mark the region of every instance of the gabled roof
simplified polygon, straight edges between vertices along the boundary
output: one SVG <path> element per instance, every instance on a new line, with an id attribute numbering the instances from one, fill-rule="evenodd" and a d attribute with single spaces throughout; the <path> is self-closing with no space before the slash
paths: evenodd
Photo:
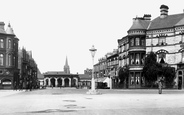
<path id="1" fill-rule="evenodd" d="M 179 14 L 169 15 L 168 16 L 164 18 L 160 18 L 160 16 L 156 18 L 153 20 L 152 20 L 151 24 L 148 29 L 148 30 L 153 29 L 157 29 L 170 28 L 175 26 L 184 25 L 184 13 Z"/>
<path id="2" fill-rule="evenodd" d="M 132 25 L 129 30 L 129 31 L 132 30 L 143 29 L 147 29 L 148 26 L 150 22 L 149 20 L 145 20 L 137 18 L 135 18 Z"/>

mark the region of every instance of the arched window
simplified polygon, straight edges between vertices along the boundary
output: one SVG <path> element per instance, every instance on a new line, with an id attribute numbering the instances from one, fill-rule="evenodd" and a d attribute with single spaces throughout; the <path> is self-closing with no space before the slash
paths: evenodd
<path id="1" fill-rule="evenodd" d="M 0 42 L 0 48 L 4 48 L 4 41 L 1 37 Z"/>
<path id="2" fill-rule="evenodd" d="M 8 57 L 8 66 L 11 66 L 11 54 L 9 54 Z"/>
<path id="3" fill-rule="evenodd" d="M 2 54 L 0 54 L 0 66 L 3 66 L 4 55 Z"/>
<path id="4" fill-rule="evenodd" d="M 165 63 L 166 54 L 162 52 L 163 53 L 158 54 L 159 58 L 159 63 Z"/>
<path id="5" fill-rule="evenodd" d="M 9 38 L 8 43 L 8 47 L 10 50 L 11 46 L 11 40 Z"/>

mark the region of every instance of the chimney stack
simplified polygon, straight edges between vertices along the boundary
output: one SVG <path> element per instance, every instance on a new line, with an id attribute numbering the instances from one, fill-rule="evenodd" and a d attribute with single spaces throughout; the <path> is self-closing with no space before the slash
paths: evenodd
<path id="1" fill-rule="evenodd" d="M 151 15 L 149 14 L 144 14 L 143 19 L 146 20 L 151 20 Z"/>
<path id="2" fill-rule="evenodd" d="M 168 11 L 169 7 L 166 5 L 161 5 L 160 8 L 160 13 L 161 11 L 160 18 L 164 18 L 167 17 L 168 13 Z"/>
<path id="3" fill-rule="evenodd" d="M 4 27 L 5 23 L 4 22 L 0 22 L 0 29 L 5 30 Z"/>

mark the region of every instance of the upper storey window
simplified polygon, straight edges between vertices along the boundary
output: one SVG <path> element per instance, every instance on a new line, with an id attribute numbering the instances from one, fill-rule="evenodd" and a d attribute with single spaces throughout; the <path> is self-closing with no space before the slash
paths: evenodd
<path id="1" fill-rule="evenodd" d="M 140 38 L 135 38 L 135 42 L 136 40 L 135 45 L 138 46 L 140 45 Z"/>
<path id="2" fill-rule="evenodd" d="M 158 38 L 158 45 L 165 45 L 166 43 L 166 37 L 162 37 Z"/>
<path id="3" fill-rule="evenodd" d="M 0 48 L 4 48 L 4 39 L 1 38 L 0 41 Z"/>
<path id="4" fill-rule="evenodd" d="M 9 38 L 8 43 L 8 47 L 10 50 L 11 46 L 11 40 Z"/>
<path id="5" fill-rule="evenodd" d="M 181 38 L 182 43 L 184 43 L 184 33 L 183 35 L 182 33 Z"/>
<path id="6" fill-rule="evenodd" d="M 0 54 L 0 66 L 3 66 L 3 61 L 4 57 L 3 54 Z"/>
<path id="7" fill-rule="evenodd" d="M 134 46 L 134 38 L 131 38 L 130 41 L 130 46 Z"/>

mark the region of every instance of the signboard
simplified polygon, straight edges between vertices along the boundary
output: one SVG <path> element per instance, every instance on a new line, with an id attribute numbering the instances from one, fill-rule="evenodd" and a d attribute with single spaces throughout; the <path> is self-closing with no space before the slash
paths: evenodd
<path id="1" fill-rule="evenodd" d="M 11 82 L 2 82 L 3 85 L 11 85 Z"/>

